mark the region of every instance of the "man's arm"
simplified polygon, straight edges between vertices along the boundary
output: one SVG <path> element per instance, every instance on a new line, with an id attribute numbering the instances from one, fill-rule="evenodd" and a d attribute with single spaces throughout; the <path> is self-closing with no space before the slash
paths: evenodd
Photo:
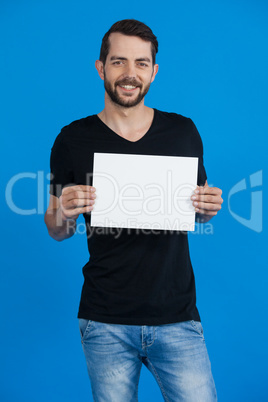
<path id="1" fill-rule="evenodd" d="M 209 187 L 206 180 L 204 187 L 200 186 L 195 190 L 194 194 L 191 198 L 193 201 L 193 205 L 195 208 L 196 213 L 197 211 L 196 221 L 201 223 L 205 223 L 209 221 L 213 216 L 217 215 L 218 212 L 222 207 L 223 200 L 221 196 L 222 194 L 222 190 L 218 188 L 214 187 Z"/>
<path id="2" fill-rule="evenodd" d="M 56 196 L 51 195 L 49 205 L 44 218 L 49 234 L 54 240 L 61 241 L 71 237 L 75 233 L 76 227 L 76 221 L 79 215 L 84 213 L 88 213 L 92 211 L 95 197 L 95 188 L 90 186 L 82 185 L 80 186 L 71 186 L 63 189 L 62 194 L 58 199 Z"/>

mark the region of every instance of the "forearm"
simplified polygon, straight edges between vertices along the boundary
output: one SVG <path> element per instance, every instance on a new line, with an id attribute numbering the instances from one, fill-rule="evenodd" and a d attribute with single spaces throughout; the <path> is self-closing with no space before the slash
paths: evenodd
<path id="1" fill-rule="evenodd" d="M 67 220 L 63 221 L 59 207 L 58 209 L 50 209 L 46 212 L 44 220 L 48 230 L 50 236 L 54 239 L 58 241 L 61 241 L 69 238 L 73 236 L 76 230 L 76 220 L 74 219 Z"/>

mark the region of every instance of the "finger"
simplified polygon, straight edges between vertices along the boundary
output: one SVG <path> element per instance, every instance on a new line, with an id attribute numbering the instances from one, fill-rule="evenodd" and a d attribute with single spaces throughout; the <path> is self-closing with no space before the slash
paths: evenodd
<path id="1" fill-rule="evenodd" d="M 95 202 L 95 200 L 85 199 L 74 199 L 67 201 L 68 202 L 63 201 L 62 206 L 66 209 L 76 209 L 80 207 L 91 205 L 93 205 Z"/>
<path id="2" fill-rule="evenodd" d="M 63 199 L 67 202 L 71 200 L 80 199 L 95 199 L 96 197 L 96 193 L 88 190 L 83 191 L 79 190 L 74 190 L 71 192 L 67 192 L 62 195 Z"/>
<path id="3" fill-rule="evenodd" d="M 197 202 L 211 203 L 216 204 L 222 204 L 223 202 L 223 200 L 220 195 L 197 195 L 192 197 L 192 200 L 195 200 Z"/>
<path id="4" fill-rule="evenodd" d="M 216 187 L 212 187 L 207 186 L 203 187 L 199 187 L 198 190 L 200 195 L 210 194 L 213 195 L 220 195 L 221 197 L 222 193 L 222 190 Z"/>
<path id="5" fill-rule="evenodd" d="M 87 198 L 82 198 L 84 193 L 78 194 L 78 192 L 74 192 L 74 193 L 63 195 L 60 198 L 60 204 L 63 209 L 73 209 L 89 205 L 93 205 L 95 201 L 94 201 L 95 196 L 90 196 L 94 198 L 85 197 Z"/>
<path id="6" fill-rule="evenodd" d="M 70 193 L 74 191 L 91 192 L 95 192 L 96 190 L 96 188 L 92 186 L 86 185 L 76 185 L 72 186 L 64 187 L 62 191 L 62 194 L 66 194 Z"/>
<path id="7" fill-rule="evenodd" d="M 196 202 L 197 201 L 193 202 L 193 206 L 198 209 L 200 209 L 208 211 L 218 211 L 222 208 L 221 203 L 216 203 L 200 202 L 202 201 Z"/>
<path id="8" fill-rule="evenodd" d="M 212 194 L 214 195 L 209 194 L 203 195 L 193 194 L 195 195 L 191 196 L 191 199 L 196 202 L 201 202 L 217 204 L 222 204 L 223 202 L 223 200 L 221 196 Z"/>
<path id="9" fill-rule="evenodd" d="M 93 206 L 83 206 L 85 207 L 77 208 L 74 210 L 68 210 L 68 209 L 63 211 L 63 212 L 67 219 L 73 219 L 77 217 L 81 214 L 88 213 L 92 211 L 93 210 Z"/>

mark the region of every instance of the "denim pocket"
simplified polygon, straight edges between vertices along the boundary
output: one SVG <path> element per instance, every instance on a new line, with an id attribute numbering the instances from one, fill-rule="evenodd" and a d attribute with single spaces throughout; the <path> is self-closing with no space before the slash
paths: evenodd
<path id="1" fill-rule="evenodd" d="M 199 335 L 203 338 L 204 338 L 204 334 L 202 325 L 200 321 L 196 321 L 192 320 L 190 321 L 192 326 Z"/>
<path id="2" fill-rule="evenodd" d="M 79 319 L 79 327 L 81 339 L 82 344 L 84 340 L 87 336 L 92 326 L 93 322 L 92 320 L 83 319 Z"/>

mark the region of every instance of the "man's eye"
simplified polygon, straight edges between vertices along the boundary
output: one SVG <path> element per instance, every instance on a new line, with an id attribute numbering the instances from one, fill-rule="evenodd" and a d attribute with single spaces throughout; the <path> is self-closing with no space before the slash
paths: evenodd
<path id="1" fill-rule="evenodd" d="M 122 63 L 122 61 L 116 61 L 112 64 L 117 65 L 123 64 Z"/>
<path id="2" fill-rule="evenodd" d="M 138 64 L 142 67 L 147 67 L 147 64 L 145 63 L 140 63 Z"/>

